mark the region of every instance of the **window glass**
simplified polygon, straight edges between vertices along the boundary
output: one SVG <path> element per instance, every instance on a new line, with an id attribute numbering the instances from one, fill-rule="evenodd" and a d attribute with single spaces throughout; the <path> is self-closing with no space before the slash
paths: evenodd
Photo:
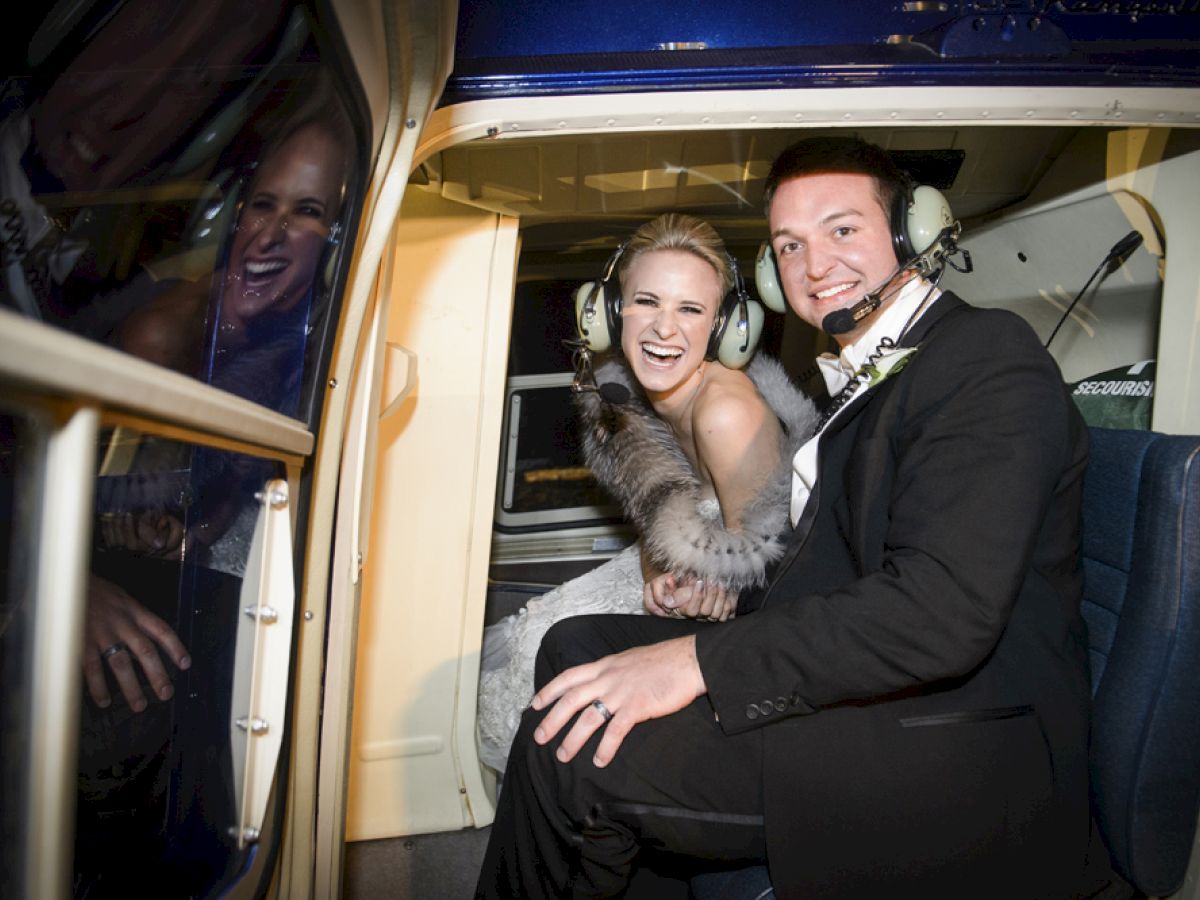
<path id="1" fill-rule="evenodd" d="M 593 512 L 592 507 L 607 507 L 611 501 L 592 476 L 583 458 L 578 421 L 569 379 L 518 378 L 510 380 L 508 403 L 506 471 L 502 482 L 504 522 L 532 524 L 545 521 L 545 517 L 512 518 L 518 514 L 547 512 L 553 510 L 580 511 L 577 517 Z"/>
<path id="2" fill-rule="evenodd" d="M 247 704 L 233 695 L 240 594 L 261 494 L 268 480 L 285 475 L 279 462 L 154 437 L 119 427 L 103 434 L 98 455 L 92 552 L 87 580 L 76 836 L 76 896 L 106 896 L 127 887 L 127 872 L 137 870 L 140 878 L 171 886 L 166 896 L 210 895 L 236 875 L 250 851 L 237 849 L 235 789 L 238 765 L 231 751 L 231 711 Z"/>
<path id="3" fill-rule="evenodd" d="M 58 4 L 46 18 L 25 27 L 24 60 L 4 82 L 0 129 L 0 306 L 233 391 L 285 414 L 305 418 L 329 337 L 339 245 L 354 206 L 358 153 L 346 96 L 322 54 L 321 33 L 308 9 L 289 0 L 220 0 L 191 4 L 138 0 Z"/>
<path id="4" fill-rule="evenodd" d="M 574 321 L 574 296 L 583 281 L 557 280 L 533 280 L 519 282 L 514 293 L 513 320 L 508 366 L 508 377 L 573 371 L 571 348 L 565 342 L 577 339 Z"/>
<path id="5" fill-rule="evenodd" d="M 22 866 L 27 827 L 20 812 L 27 807 L 26 786 L 29 769 L 29 747 L 30 653 L 32 635 L 33 537 L 38 531 L 38 510 L 44 443 L 42 431 L 29 419 L 7 414 L 0 408 L 0 743 L 0 880 L 8 896 L 24 896 Z"/>
<path id="6" fill-rule="evenodd" d="M 508 367 L 504 432 L 496 516 L 498 528 L 516 529 L 572 526 L 591 521 L 610 520 L 619 516 L 606 493 L 595 481 L 583 458 L 578 419 L 571 387 L 574 367 L 572 342 L 577 339 L 574 321 L 574 299 L 581 282 L 563 279 L 529 279 L 516 285 Z"/>

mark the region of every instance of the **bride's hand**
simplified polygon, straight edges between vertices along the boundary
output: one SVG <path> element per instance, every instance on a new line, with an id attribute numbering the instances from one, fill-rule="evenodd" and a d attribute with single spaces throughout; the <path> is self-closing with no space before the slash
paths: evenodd
<path id="1" fill-rule="evenodd" d="M 647 581 L 644 590 L 644 605 L 648 613 L 662 617 L 691 618 L 715 622 L 723 622 L 735 617 L 738 593 L 727 589 L 717 583 L 700 579 L 690 579 L 681 580 L 670 574 L 663 574 Z"/>
<path id="2" fill-rule="evenodd" d="M 675 611 L 683 617 L 713 622 L 724 622 L 734 617 L 736 612 L 738 593 L 727 589 L 719 583 L 700 579 L 688 579 L 678 584 L 675 589 L 673 599 Z"/>
<path id="3" fill-rule="evenodd" d="M 649 614 L 664 617 L 679 617 L 679 613 L 673 608 L 676 601 L 672 598 L 676 588 L 676 581 L 674 576 L 668 573 L 660 573 L 646 580 L 644 587 L 644 607 Z"/>

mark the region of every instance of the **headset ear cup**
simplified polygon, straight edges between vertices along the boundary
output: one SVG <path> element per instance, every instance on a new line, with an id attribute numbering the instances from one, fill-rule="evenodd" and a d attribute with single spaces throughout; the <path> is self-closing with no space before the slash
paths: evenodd
<path id="1" fill-rule="evenodd" d="M 930 247 L 944 229 L 953 225 L 954 219 L 948 202 L 940 191 L 930 185 L 917 185 L 909 191 L 898 191 L 892 217 L 893 239 L 898 262 L 905 266 Z"/>
<path id="2" fill-rule="evenodd" d="M 742 369 L 754 355 L 762 333 L 765 315 L 762 305 L 753 300 L 747 299 L 743 302 L 735 302 L 720 330 L 715 357 L 725 366 L 732 369 Z"/>
<path id="3" fill-rule="evenodd" d="M 912 200 L 908 207 L 906 219 L 906 230 L 907 238 L 914 255 L 925 252 L 934 242 L 943 230 L 953 226 L 954 219 L 949 203 L 940 191 L 930 185 L 919 185 L 913 191 Z"/>
<path id="4" fill-rule="evenodd" d="M 763 242 L 758 251 L 755 268 L 755 282 L 758 294 L 763 303 L 774 312 L 781 313 L 785 312 L 787 308 L 786 298 L 782 289 L 775 257 L 769 243 Z"/>
<path id="5" fill-rule="evenodd" d="M 598 353 L 608 350 L 613 343 L 608 323 L 608 311 L 602 307 L 606 306 L 601 284 L 593 281 L 585 283 L 578 288 L 575 295 L 575 319 L 578 335 L 590 351 Z"/>

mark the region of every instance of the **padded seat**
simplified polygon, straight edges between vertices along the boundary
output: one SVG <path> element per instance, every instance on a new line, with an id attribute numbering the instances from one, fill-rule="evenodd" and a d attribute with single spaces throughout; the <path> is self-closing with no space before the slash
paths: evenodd
<path id="1" fill-rule="evenodd" d="M 1083 497 L 1084 617 L 1088 625 L 1094 704 L 1091 751 L 1092 811 L 1115 871 L 1138 891 L 1151 897 L 1171 894 L 1183 884 L 1200 809 L 1200 436 L 1166 436 L 1151 432 L 1090 428 L 1091 450 Z M 758 900 L 771 895 L 765 867 L 694 877 L 690 887 L 694 900 Z"/>

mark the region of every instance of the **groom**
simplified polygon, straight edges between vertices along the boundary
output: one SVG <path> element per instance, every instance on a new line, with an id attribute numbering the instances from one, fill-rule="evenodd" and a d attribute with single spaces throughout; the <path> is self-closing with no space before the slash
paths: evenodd
<path id="1" fill-rule="evenodd" d="M 1086 434 L 1054 363 L 1022 320 L 1007 312 L 976 309 L 921 279 L 894 246 L 894 208 L 903 215 L 910 186 L 883 150 L 855 139 L 817 138 L 791 146 L 774 163 L 765 188 L 771 244 L 789 306 L 807 323 L 834 333 L 841 354 L 820 360 L 831 398 L 823 423 L 794 459 L 791 541 L 766 590 L 746 600 L 753 613 L 719 625 L 644 617 L 594 616 L 561 621 L 544 639 L 535 678 L 540 689 L 514 743 L 477 897 L 620 896 L 643 847 L 694 858 L 697 871 L 765 861 L 778 897 L 1069 897 L 1082 870 L 1089 832 L 1087 765 L 1089 683 L 1078 554 Z"/>

